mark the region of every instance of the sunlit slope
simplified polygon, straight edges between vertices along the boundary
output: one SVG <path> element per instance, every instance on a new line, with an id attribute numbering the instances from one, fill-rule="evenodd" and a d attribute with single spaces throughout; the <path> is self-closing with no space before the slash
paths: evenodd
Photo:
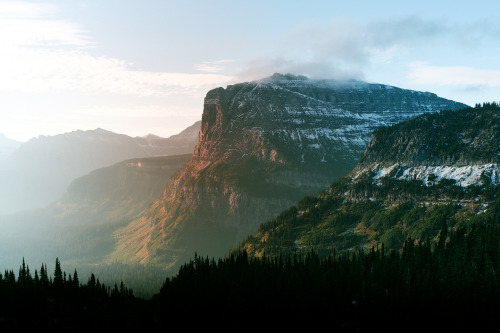
<path id="1" fill-rule="evenodd" d="M 98 169 L 73 181 L 62 198 L 57 202 L 42 209 L 6 216 L 0 219 L 1 234 L 0 241 L 3 264 L 11 258 L 26 258 L 48 262 L 57 256 L 64 263 L 75 262 L 86 264 L 96 264 L 112 250 L 114 242 L 113 231 L 126 225 L 138 216 L 161 196 L 165 185 L 171 177 L 189 161 L 192 154 L 131 159 L 103 168 Z"/>

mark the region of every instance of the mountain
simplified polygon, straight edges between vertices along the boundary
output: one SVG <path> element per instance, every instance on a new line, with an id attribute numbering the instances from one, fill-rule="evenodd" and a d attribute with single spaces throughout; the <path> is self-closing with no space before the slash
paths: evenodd
<path id="1" fill-rule="evenodd" d="M 197 121 L 196 123 L 188 127 L 178 134 L 165 138 L 160 137 L 152 134 L 149 134 L 143 137 L 136 137 L 135 140 L 152 156 L 164 156 L 181 155 L 192 152 L 197 143 L 201 121 Z"/>
<path id="2" fill-rule="evenodd" d="M 354 81 L 312 80 L 302 76 L 276 74 L 271 77 L 256 81 L 241 83 L 209 91 L 205 98 L 199 139 L 190 162 L 169 181 L 160 200 L 154 203 L 145 214 L 118 232 L 116 250 L 108 257 L 110 261 L 153 263 L 174 267 L 194 254 L 223 255 L 245 237 L 256 232 L 260 223 L 275 216 L 284 209 L 294 204 L 305 195 L 315 195 L 330 185 L 332 181 L 351 171 L 368 144 L 372 131 L 380 126 L 394 124 L 424 113 L 447 109 L 453 110 L 463 108 L 463 104 L 441 98 L 431 93 L 412 91 L 390 86 Z"/>
<path id="3" fill-rule="evenodd" d="M 88 174 L 73 180 L 60 200 L 43 208 L 21 212 L 0 218 L 0 248 L 2 265 L 14 258 L 25 256 L 31 260 L 43 262 L 57 257 L 65 263 L 94 264 L 98 262 L 113 249 L 113 232 L 138 216 L 160 197 L 166 184 L 172 175 L 190 160 L 192 154 L 179 155 L 131 159 L 92 171 Z"/>
<path id="4" fill-rule="evenodd" d="M 443 228 L 456 228 L 469 225 L 476 221 L 493 220 L 500 212 L 500 106 L 487 103 L 473 108 L 422 115 L 411 120 L 375 130 L 365 151 L 354 169 L 317 196 L 306 197 L 284 211 L 276 218 L 264 223 L 256 234 L 246 239 L 241 246 L 251 254 L 258 256 L 275 256 L 314 249 L 319 254 L 326 255 L 359 249 L 367 250 L 373 247 L 401 250 L 407 238 L 417 241 L 434 240 Z"/>
<path id="5" fill-rule="evenodd" d="M 0 161 L 4 160 L 5 159 L 23 143 L 8 138 L 4 135 L 0 133 Z"/>
<path id="6" fill-rule="evenodd" d="M 80 130 L 53 136 L 41 136 L 34 138 L 23 144 L 6 159 L 0 168 L 0 180 L 2 184 L 0 191 L 0 215 L 14 213 L 19 211 L 43 207 L 59 199 L 69 185 L 71 181 L 96 169 L 129 159 L 155 156 L 192 153 L 198 136 L 197 130 L 201 122 L 198 122 L 178 135 L 167 138 L 136 138 L 100 129 L 85 131 Z"/>

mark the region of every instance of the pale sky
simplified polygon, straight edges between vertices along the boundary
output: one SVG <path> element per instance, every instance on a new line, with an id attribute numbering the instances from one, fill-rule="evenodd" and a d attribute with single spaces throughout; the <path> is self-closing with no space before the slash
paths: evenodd
<path id="1" fill-rule="evenodd" d="M 39 135 L 54 135 L 76 130 L 103 129 L 132 136 L 141 136 L 151 133 L 165 137 L 175 134 L 201 119 L 204 95 L 211 89 L 234 83 L 263 78 L 277 72 L 305 75 L 312 78 L 356 79 L 434 93 L 473 106 L 478 102 L 500 102 L 500 1 L 396 1 L 326 0 L 286 1 L 258 0 L 246 1 L 112 0 L 0 1 L 0 132 L 12 139 L 26 141 Z"/>

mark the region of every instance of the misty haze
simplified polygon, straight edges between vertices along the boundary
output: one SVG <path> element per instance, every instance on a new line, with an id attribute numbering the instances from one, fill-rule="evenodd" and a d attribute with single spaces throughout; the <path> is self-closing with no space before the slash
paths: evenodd
<path id="1" fill-rule="evenodd" d="M 285 328 L 303 325 L 347 331 L 398 331 L 412 327 L 450 330 L 491 328 L 500 312 L 500 137 L 499 23 L 493 15 L 500 7 L 493 1 L 448 4 L 425 1 L 398 6 L 390 1 L 313 1 L 226 3 L 157 1 L 116 3 L 91 0 L 79 2 L 15 0 L 0 3 L 0 327 L 48 329 L 164 329 L 185 326 L 207 329 L 220 321 L 251 326 L 277 324 Z"/>

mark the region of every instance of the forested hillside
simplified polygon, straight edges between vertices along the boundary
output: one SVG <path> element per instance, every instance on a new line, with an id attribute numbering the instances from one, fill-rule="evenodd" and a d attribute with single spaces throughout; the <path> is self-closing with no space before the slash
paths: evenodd
<path id="1" fill-rule="evenodd" d="M 76 271 L 70 274 L 61 271 L 57 262 L 52 278 L 44 265 L 33 273 L 22 261 L 17 278 L 12 270 L 0 275 L 0 327 L 38 327 L 72 329 L 172 328 L 187 325 L 193 328 L 204 328 L 245 323 L 246 328 L 273 327 L 292 328 L 305 323 L 309 328 L 324 327 L 343 332 L 384 332 L 417 331 L 427 327 L 446 330 L 467 329 L 479 330 L 491 328 L 500 314 L 500 282 L 497 278 L 500 266 L 500 215 L 495 214 L 493 218 L 484 218 L 468 226 L 452 229 L 444 222 L 437 239 L 418 242 L 409 237 L 405 242 L 402 251 L 388 250 L 383 246 L 365 251 L 352 251 L 341 254 L 335 253 L 321 259 L 315 252 L 278 257 L 251 257 L 245 252 L 239 252 L 219 259 L 196 256 L 183 266 L 175 276 L 167 277 L 159 293 L 151 299 L 145 300 L 138 298 L 124 284 L 103 285 L 93 273 L 85 283 Z"/>
<path id="2" fill-rule="evenodd" d="M 329 328 L 345 331 L 410 331 L 417 328 L 428 327 L 451 330 L 469 327 L 477 329 L 488 327 L 500 313 L 500 281 L 496 278 L 500 268 L 500 215 L 496 214 L 494 218 L 484 218 L 472 225 L 451 229 L 445 220 L 436 240 L 419 241 L 409 237 L 404 243 L 402 251 L 388 250 L 383 246 L 365 251 L 351 251 L 320 258 L 314 251 L 301 255 L 256 258 L 248 256 L 246 252 L 240 252 L 219 260 L 197 257 L 181 268 L 177 276 L 166 281 L 160 293 L 164 313 L 183 314 L 193 312 L 206 319 L 221 313 L 228 317 L 243 320 L 250 318 L 260 319 L 267 318 L 273 323 L 281 323 L 285 328 L 301 323 L 307 323 L 312 326 L 327 323 Z"/>
<path id="3" fill-rule="evenodd" d="M 487 216 L 494 216 L 500 194 L 498 165 L 500 161 L 500 108 L 495 104 L 484 105 L 458 111 L 427 114 L 410 121 L 375 131 L 371 141 L 359 164 L 351 173 L 335 182 L 316 197 L 310 196 L 304 198 L 274 219 L 262 224 L 256 234 L 247 238 L 241 245 L 249 254 L 259 256 L 277 256 L 302 251 L 314 250 L 320 255 L 329 255 L 335 250 L 365 249 L 383 244 L 387 248 L 399 250 L 409 236 L 418 241 L 435 238 L 445 221 L 452 227 L 464 226 Z"/>

